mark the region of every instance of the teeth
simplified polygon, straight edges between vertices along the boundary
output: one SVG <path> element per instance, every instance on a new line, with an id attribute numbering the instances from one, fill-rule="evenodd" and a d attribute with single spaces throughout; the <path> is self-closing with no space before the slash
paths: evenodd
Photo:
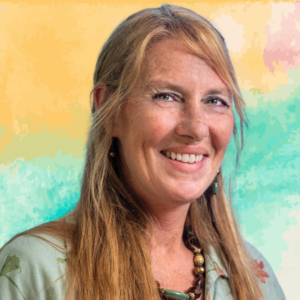
<path id="1" fill-rule="evenodd" d="M 189 162 L 189 155 L 187 154 L 183 154 L 182 157 L 181 161 L 187 163 Z"/>
<path id="2" fill-rule="evenodd" d="M 188 163 L 192 164 L 193 163 L 202 161 L 203 155 L 186 154 L 182 154 L 173 152 L 166 151 L 165 154 L 167 157 L 172 159 L 173 160 L 182 161 L 180 162 Z"/>
<path id="3" fill-rule="evenodd" d="M 194 163 L 195 161 L 195 155 L 189 155 L 189 163 Z"/>
<path id="4" fill-rule="evenodd" d="M 204 155 L 197 155 L 196 158 L 196 162 L 198 162 L 202 160 L 203 156 Z"/>

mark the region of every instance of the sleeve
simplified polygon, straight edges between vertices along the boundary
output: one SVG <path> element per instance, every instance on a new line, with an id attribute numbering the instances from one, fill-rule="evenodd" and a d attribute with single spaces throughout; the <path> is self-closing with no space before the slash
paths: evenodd
<path id="1" fill-rule="evenodd" d="M 263 299 L 268 300 L 286 300 L 285 296 L 282 289 L 272 268 L 268 262 L 260 252 L 254 247 L 250 244 L 246 242 L 246 247 L 251 257 L 253 266 L 261 291 L 263 295 Z"/>
<path id="2" fill-rule="evenodd" d="M 50 243 L 36 237 L 28 236 L 24 235 L 15 239 L 15 240 L 5 246 L 0 252 L 0 300 L 32 300 L 36 299 L 43 300 L 59 300 L 64 299 L 65 278 L 67 259 L 66 254 Z M 54 241 L 47 237 L 43 237 L 49 240 Z"/>

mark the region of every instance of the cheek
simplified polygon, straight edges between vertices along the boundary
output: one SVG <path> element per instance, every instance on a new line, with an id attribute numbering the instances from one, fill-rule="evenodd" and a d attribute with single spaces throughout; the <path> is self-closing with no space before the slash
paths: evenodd
<path id="1" fill-rule="evenodd" d="M 233 117 L 227 116 L 223 118 L 220 118 L 214 122 L 213 123 L 210 128 L 212 142 L 217 151 L 225 151 L 230 141 L 233 131 L 233 126 L 234 124 Z"/>
<path id="2" fill-rule="evenodd" d="M 173 131 L 175 124 L 175 116 L 171 112 L 163 111 L 158 111 L 152 110 L 154 111 L 148 111 L 143 114 L 140 114 L 136 121 L 134 125 L 137 131 L 137 134 L 140 140 L 143 141 L 149 145 L 153 146 L 163 140 L 167 138 Z"/>
<path id="3" fill-rule="evenodd" d="M 123 153 L 126 157 L 134 148 L 134 152 L 137 159 L 143 157 L 146 150 L 156 146 L 161 142 L 169 130 L 170 125 L 168 124 L 171 122 L 165 122 L 166 116 L 152 111 L 135 109 L 129 114 L 125 111 L 119 123 L 118 130 L 118 137 L 121 143 L 121 147 L 124 153 Z"/>

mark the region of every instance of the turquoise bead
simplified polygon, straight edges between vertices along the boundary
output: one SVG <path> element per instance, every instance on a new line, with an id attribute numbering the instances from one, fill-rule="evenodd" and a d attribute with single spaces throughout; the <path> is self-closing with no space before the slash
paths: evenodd
<path id="1" fill-rule="evenodd" d="M 212 191 L 215 196 L 217 194 L 219 190 L 219 186 L 218 182 L 214 181 L 212 185 Z"/>
<path id="2" fill-rule="evenodd" d="M 172 299 L 183 300 L 187 300 L 188 298 L 188 296 L 186 294 L 178 292 L 177 291 L 164 289 L 164 293 L 163 293 L 165 297 Z"/>

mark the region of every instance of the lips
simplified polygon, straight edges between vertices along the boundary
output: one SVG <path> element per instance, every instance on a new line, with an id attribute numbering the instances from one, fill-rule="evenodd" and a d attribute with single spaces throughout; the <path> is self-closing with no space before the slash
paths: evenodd
<path id="1" fill-rule="evenodd" d="M 203 155 L 181 153 L 172 152 L 168 151 L 163 151 L 162 153 L 167 157 L 170 159 L 179 161 L 185 163 L 193 164 L 194 163 L 199 162 L 203 159 Z"/>

